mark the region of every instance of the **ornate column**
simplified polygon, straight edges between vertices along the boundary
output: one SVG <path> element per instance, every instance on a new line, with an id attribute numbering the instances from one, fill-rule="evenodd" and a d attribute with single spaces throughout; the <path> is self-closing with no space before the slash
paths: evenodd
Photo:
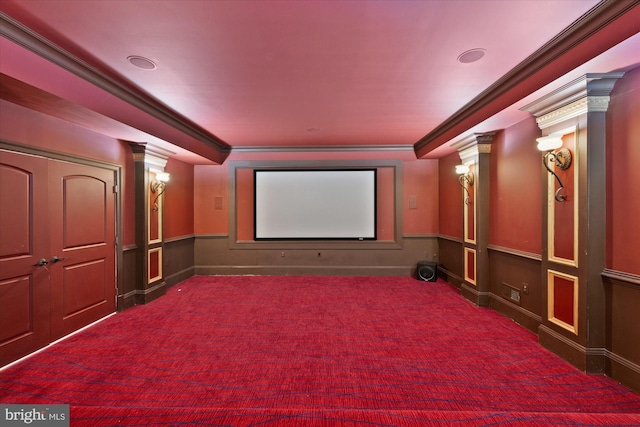
<path id="1" fill-rule="evenodd" d="M 611 90 L 624 73 L 588 74 L 522 108 L 534 115 L 543 135 L 538 149 L 543 150 L 541 171 L 543 190 L 542 281 L 546 311 L 542 312 L 542 323 L 539 328 L 539 342 L 580 369 L 594 373 L 605 371 L 606 340 L 605 295 L 602 273 L 605 266 L 606 234 L 606 116 Z M 556 146 L 543 146 L 546 142 L 555 140 Z"/>
<path id="2" fill-rule="evenodd" d="M 490 184 L 489 179 L 491 143 L 495 132 L 475 134 L 453 145 L 458 151 L 463 165 L 468 167 L 468 171 L 460 175 L 463 196 L 462 205 L 464 210 L 463 219 L 463 243 L 464 279 L 461 288 L 462 295 L 476 304 L 482 306 L 488 306 L 490 297 L 488 252 L 489 236 Z"/>
<path id="3" fill-rule="evenodd" d="M 145 304 L 165 294 L 166 290 L 166 284 L 163 274 L 163 251 L 164 247 L 163 226 L 163 199 L 162 195 L 168 174 L 163 173 L 168 159 L 173 153 L 145 143 L 129 143 L 133 152 L 135 173 L 135 224 L 136 246 L 136 271 L 135 304 Z"/>

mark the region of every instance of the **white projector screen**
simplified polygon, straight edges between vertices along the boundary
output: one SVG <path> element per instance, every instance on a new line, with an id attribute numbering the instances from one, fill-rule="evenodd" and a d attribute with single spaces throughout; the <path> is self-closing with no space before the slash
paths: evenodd
<path id="1" fill-rule="evenodd" d="M 376 169 L 308 170 L 254 170 L 254 240 L 332 239 L 376 240 Z"/>

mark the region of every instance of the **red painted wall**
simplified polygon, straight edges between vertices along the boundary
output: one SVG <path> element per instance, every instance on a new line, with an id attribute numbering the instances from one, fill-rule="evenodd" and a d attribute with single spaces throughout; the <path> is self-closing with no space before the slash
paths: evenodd
<path id="1" fill-rule="evenodd" d="M 393 241 L 395 238 L 395 203 L 393 203 L 395 185 L 394 184 L 394 169 L 389 166 L 384 168 L 377 168 L 377 213 L 377 240 L 382 241 Z"/>
<path id="2" fill-rule="evenodd" d="M 122 166 L 123 182 L 121 187 L 123 202 L 123 246 L 135 244 L 134 196 L 133 157 L 127 144 L 123 142 L 47 115 L 4 101 L 0 99 L 0 137 L 3 141 L 17 143 L 55 152 L 116 164 Z"/>
<path id="3" fill-rule="evenodd" d="M 616 84 L 611 94 L 611 99 L 607 117 L 607 248 L 606 268 L 633 274 L 640 275 L 640 248 L 638 244 L 640 238 L 640 70 L 640 66 L 625 74 Z"/>
<path id="4" fill-rule="evenodd" d="M 194 233 L 202 235 L 205 234 L 221 234 L 225 235 L 229 233 L 228 208 L 229 199 L 228 186 L 228 168 L 227 163 L 222 165 L 208 166 L 198 165 L 194 166 L 194 187 L 193 191 L 194 197 Z M 217 197 L 220 198 L 220 208 L 216 209 L 215 201 Z"/>
<path id="5" fill-rule="evenodd" d="M 438 189 L 439 183 L 438 162 L 434 160 L 403 161 L 403 234 L 438 234 L 439 230 Z M 410 205 L 410 198 L 416 196 L 416 208 L 412 209 Z"/>
<path id="6" fill-rule="evenodd" d="M 253 169 L 243 168 L 236 171 L 236 182 L 235 180 L 237 212 L 236 218 L 237 224 L 237 240 L 242 241 L 249 241 L 253 240 L 254 232 L 254 220 L 253 216 L 254 206 Z M 394 224 L 394 170 L 390 167 L 380 167 L 377 172 L 377 196 L 378 200 L 377 215 L 377 239 L 383 241 L 393 241 L 395 229 Z"/>
<path id="7" fill-rule="evenodd" d="M 458 180 L 458 176 L 455 172 L 455 166 L 462 163 L 457 152 L 444 157 L 439 160 L 439 193 L 438 197 L 439 221 L 439 234 L 451 237 L 462 239 L 463 235 L 463 201 L 462 194 L 463 190 Z"/>
<path id="8" fill-rule="evenodd" d="M 194 166 L 170 158 L 165 168 L 166 172 L 170 173 L 170 180 L 163 195 L 164 199 L 164 235 L 165 239 L 190 235 L 194 234 Z"/>
<path id="9" fill-rule="evenodd" d="M 253 240 L 253 194 L 252 171 L 248 169 L 238 169 L 239 180 L 229 183 L 229 161 L 263 161 L 267 160 L 290 161 L 315 160 L 402 160 L 402 233 L 410 235 L 436 234 L 438 221 L 437 195 L 438 189 L 437 160 L 417 160 L 413 151 L 386 152 L 381 151 L 359 152 L 320 152 L 316 153 L 300 152 L 270 153 L 259 152 L 249 153 L 233 153 L 223 166 L 194 166 L 194 224 L 195 234 L 229 234 L 228 205 L 230 184 L 236 189 L 236 203 L 238 207 L 236 218 L 238 240 Z M 378 236 L 379 240 L 392 240 L 394 231 L 393 199 L 395 195 L 393 185 L 394 177 L 390 168 L 382 168 L 379 172 L 379 185 Z M 223 199 L 223 209 L 214 210 L 214 200 L 216 196 Z M 416 209 L 409 209 L 409 195 L 416 195 Z"/>
<path id="10" fill-rule="evenodd" d="M 237 236 L 237 241 L 251 241 L 254 237 L 254 200 L 253 169 L 244 168 L 236 170 L 235 184 L 236 190 L 236 214 Z"/>
<path id="11" fill-rule="evenodd" d="M 536 149 L 536 138 L 542 134 L 534 118 L 528 118 L 517 124 L 497 133 L 492 143 L 490 175 L 490 244 L 541 255 L 542 217 L 542 183 L 540 177 L 543 166 L 541 153 Z"/>

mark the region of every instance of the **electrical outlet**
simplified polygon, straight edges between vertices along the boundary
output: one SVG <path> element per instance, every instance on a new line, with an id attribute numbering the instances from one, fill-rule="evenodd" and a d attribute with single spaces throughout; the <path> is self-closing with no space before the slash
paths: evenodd
<path id="1" fill-rule="evenodd" d="M 529 292 L 528 285 L 527 283 L 523 283 L 522 291 L 524 294 L 528 294 Z"/>
<path id="2" fill-rule="evenodd" d="M 285 253 L 283 250 L 281 253 L 281 257 L 285 257 Z"/>

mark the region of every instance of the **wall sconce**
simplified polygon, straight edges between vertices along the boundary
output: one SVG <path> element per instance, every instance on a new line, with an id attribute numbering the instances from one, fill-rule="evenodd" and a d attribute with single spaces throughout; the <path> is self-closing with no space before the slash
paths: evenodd
<path id="1" fill-rule="evenodd" d="M 159 172 L 155 174 L 155 179 L 151 182 L 150 186 L 151 188 L 151 192 L 156 195 L 153 201 L 153 211 L 157 212 L 159 208 L 157 203 L 158 199 L 164 192 L 166 188 L 166 184 L 170 178 L 170 174 L 163 172 Z"/>
<path id="2" fill-rule="evenodd" d="M 537 147 L 540 151 L 545 152 L 543 159 L 543 163 L 548 172 L 554 176 L 558 182 L 560 187 L 558 189 L 555 193 L 555 200 L 561 202 L 566 200 L 566 196 L 559 194 L 564 188 L 563 184 L 559 177 L 549 166 L 549 161 L 554 162 L 561 170 L 565 170 L 570 167 L 572 160 L 572 156 L 570 150 L 567 148 L 560 148 L 563 143 L 561 136 L 557 135 L 550 135 L 535 139 L 538 143 Z M 559 151 L 553 151 L 559 148 Z"/>
<path id="3" fill-rule="evenodd" d="M 467 194 L 464 204 L 469 205 L 470 203 L 470 193 L 467 186 L 473 186 L 474 181 L 474 177 L 473 173 L 469 171 L 469 165 L 456 165 L 455 170 L 459 177 L 459 181 L 462 187 Z"/>

